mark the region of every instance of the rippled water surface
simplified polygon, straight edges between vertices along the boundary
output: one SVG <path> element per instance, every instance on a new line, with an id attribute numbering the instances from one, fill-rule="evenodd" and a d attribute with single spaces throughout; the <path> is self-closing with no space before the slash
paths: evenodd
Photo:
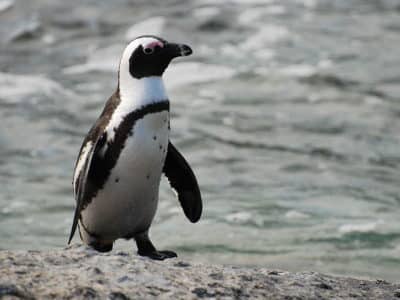
<path id="1" fill-rule="evenodd" d="M 74 205 L 71 182 L 74 162 L 84 136 L 116 86 L 116 67 L 123 48 L 130 39 L 144 33 L 158 34 L 170 40 L 188 43 L 194 50 L 193 56 L 176 61 L 164 75 L 172 106 L 172 139 L 191 163 L 198 177 L 204 200 L 205 211 L 201 222 L 193 225 L 187 221 L 166 182 L 162 183 L 159 208 L 151 236 L 158 247 L 175 249 L 183 259 L 230 264 L 257 265 L 292 270 L 307 270 L 400 280 L 400 121 L 400 6 L 397 1 L 261 0 L 135 1 L 131 0 L 101 1 L 0 0 L 0 111 L 2 123 L 0 130 L 0 249 L 52 248 L 65 246 L 72 219 Z M 132 242 L 118 242 L 116 247 L 135 250 Z"/>

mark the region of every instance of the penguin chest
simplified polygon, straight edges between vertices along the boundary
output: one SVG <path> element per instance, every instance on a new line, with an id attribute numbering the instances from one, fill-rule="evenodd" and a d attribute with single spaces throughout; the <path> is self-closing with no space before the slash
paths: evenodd
<path id="1" fill-rule="evenodd" d="M 125 237 L 131 234 L 145 230 L 149 227 L 154 217 L 157 207 L 159 186 L 163 167 L 168 148 L 169 134 L 169 111 L 163 111 L 155 113 L 148 114 L 135 122 L 123 146 L 115 166 L 111 171 L 108 179 L 103 188 L 85 211 L 87 215 L 84 223 L 89 229 L 98 234 L 113 238 Z"/>
<path id="2" fill-rule="evenodd" d="M 161 112 L 146 115 L 143 119 L 138 120 L 132 129 L 131 133 L 127 140 L 116 165 L 111 174 L 118 182 L 114 188 L 119 190 L 125 194 L 124 190 L 128 190 L 126 194 L 131 194 L 130 190 L 134 190 L 143 194 L 146 199 L 148 194 L 158 194 L 158 188 L 167 151 L 169 136 L 169 112 Z"/>

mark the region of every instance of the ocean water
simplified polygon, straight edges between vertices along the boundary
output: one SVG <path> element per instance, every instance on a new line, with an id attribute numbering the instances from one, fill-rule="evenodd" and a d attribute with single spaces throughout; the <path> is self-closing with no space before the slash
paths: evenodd
<path id="1" fill-rule="evenodd" d="M 71 182 L 74 163 L 83 138 L 116 86 L 116 69 L 120 54 L 129 40 L 138 35 L 149 33 L 193 46 L 194 55 L 174 61 L 164 76 L 171 101 L 172 119 L 172 139 L 191 164 L 198 178 L 204 201 L 204 214 L 199 224 L 189 224 L 165 179 L 161 186 L 159 209 L 150 233 L 157 247 L 176 250 L 182 259 L 233 265 L 262 266 L 294 271 L 310 270 L 395 281 L 400 281 L 400 54 L 400 5 L 398 1 L 260 0 L 190 0 L 147 1 L 117 0 L 52 1 L 48 0 L 0 0 L 0 225 L 0 249 L 48 249 L 65 246 L 71 225 L 74 207 Z M 115 248 L 137 251 L 132 241 L 119 241 Z"/>

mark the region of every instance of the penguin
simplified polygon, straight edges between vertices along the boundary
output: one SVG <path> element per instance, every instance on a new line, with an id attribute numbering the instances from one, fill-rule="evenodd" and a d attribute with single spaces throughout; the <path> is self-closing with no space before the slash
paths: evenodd
<path id="1" fill-rule="evenodd" d="M 89 131 L 81 146 L 74 170 L 73 185 L 76 207 L 68 243 L 70 244 L 77 227 L 82 241 L 99 252 L 107 252 L 112 250 L 114 241 L 118 239 L 134 239 L 140 256 L 145 256 L 158 261 L 178 256 L 170 250 L 158 251 L 149 238 L 149 230 L 157 208 L 161 175 L 165 175 L 175 192 L 187 218 L 194 223 L 200 219 L 202 212 L 202 200 L 197 180 L 189 164 L 169 139 L 170 127 L 170 103 L 161 77 L 173 58 L 192 54 L 192 49 L 184 44 L 171 43 L 159 37 L 148 35 L 136 37 L 123 51 L 119 66 L 117 88 L 107 102 L 100 116 Z"/>

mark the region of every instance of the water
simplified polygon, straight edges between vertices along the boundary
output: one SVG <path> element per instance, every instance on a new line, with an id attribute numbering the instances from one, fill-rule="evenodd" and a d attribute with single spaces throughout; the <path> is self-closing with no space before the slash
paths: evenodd
<path id="1" fill-rule="evenodd" d="M 159 210 L 151 233 L 157 247 L 175 249 L 182 258 L 213 263 L 255 265 L 292 270 L 310 270 L 400 281 L 400 189 L 398 184 L 400 161 L 399 86 L 400 7 L 397 1 L 259 0 L 211 1 L 203 0 L 181 1 L 100 1 L 0 0 L 0 111 L 2 123 L 0 133 L 0 249 L 48 249 L 65 246 L 72 219 L 74 205 L 71 182 L 74 162 L 84 136 L 115 87 L 118 59 L 128 40 L 139 33 L 154 33 L 173 41 L 184 42 L 192 46 L 195 55 L 175 62 L 165 75 L 172 106 L 172 139 L 190 162 L 197 175 L 204 200 L 204 214 L 200 223 L 193 225 L 187 221 L 166 182 L 162 183 Z M 120 241 L 115 247 L 135 250 L 133 243 Z"/>

